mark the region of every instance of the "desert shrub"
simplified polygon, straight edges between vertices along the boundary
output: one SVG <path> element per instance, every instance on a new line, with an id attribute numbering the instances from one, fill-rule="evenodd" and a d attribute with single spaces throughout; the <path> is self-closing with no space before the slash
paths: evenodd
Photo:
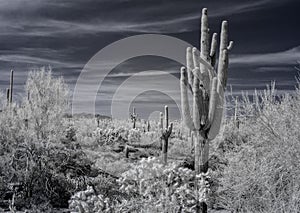
<path id="1" fill-rule="evenodd" d="M 170 141 L 169 149 L 168 151 L 169 155 L 176 158 L 177 157 L 181 157 L 190 156 L 191 154 L 192 147 L 191 146 L 191 141 L 181 140 L 177 138 L 172 138 Z"/>
<path id="2" fill-rule="evenodd" d="M 249 97 L 244 97 L 240 104 L 240 123 L 239 128 L 235 127 L 233 122 L 226 124 L 225 139 L 221 149 L 224 151 L 223 157 L 227 159 L 228 165 L 224 168 L 220 181 L 218 205 L 230 210 L 240 212 L 300 212 L 300 170 L 298 164 L 300 161 L 300 136 L 299 129 L 300 125 L 299 121 L 300 117 L 300 93 L 298 89 L 291 95 L 285 94 L 281 96 L 277 95 L 274 86 L 260 93 L 256 93 L 251 102 Z"/>
<path id="3" fill-rule="evenodd" d="M 140 131 L 136 129 L 130 129 L 128 135 L 128 141 L 133 142 L 140 142 L 141 136 L 141 131 Z"/>
<path id="4" fill-rule="evenodd" d="M 28 95 L 24 99 L 21 105 L 20 114 L 23 118 L 28 120 L 28 127 L 32 133 L 31 137 L 35 137 L 36 140 L 45 140 L 49 144 L 52 140 L 54 141 L 62 135 L 64 129 L 62 119 L 68 107 L 68 102 L 69 94 L 67 86 L 64 82 L 62 78 L 53 78 L 51 70 L 47 70 L 43 69 L 33 71 L 29 73 L 25 88 L 25 91 Z"/>
<path id="5" fill-rule="evenodd" d="M 130 162 L 123 158 L 125 157 L 116 156 L 113 154 L 109 152 L 102 152 L 101 155 L 97 161 L 95 165 L 99 168 L 104 170 L 111 174 L 118 176 L 122 174 L 123 172 L 127 171 L 130 167 L 131 162 Z"/>
<path id="6" fill-rule="evenodd" d="M 62 120 L 64 114 L 68 106 L 68 90 L 62 78 L 57 79 L 52 76 L 51 71 L 43 70 L 30 72 L 28 78 L 25 88 L 29 95 L 24 98 L 18 108 L 14 103 L 10 107 L 6 107 L 0 115 L 0 200 L 10 200 L 15 193 L 16 197 L 15 205 L 19 208 L 43 207 L 47 206 L 51 207 L 67 207 L 69 198 L 75 191 L 80 190 L 86 187 L 85 180 L 85 176 L 89 175 L 93 172 L 92 167 L 92 162 L 89 161 L 78 145 L 74 136 L 75 132 L 66 126 Z M 18 185 L 17 189 L 12 189 L 10 185 Z"/>

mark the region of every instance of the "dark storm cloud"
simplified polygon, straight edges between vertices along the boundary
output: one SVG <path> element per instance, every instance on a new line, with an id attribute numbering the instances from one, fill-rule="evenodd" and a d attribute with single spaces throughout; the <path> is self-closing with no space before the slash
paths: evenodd
<path id="1" fill-rule="evenodd" d="M 250 90 L 256 87 L 261 88 L 264 83 L 276 80 L 282 89 L 292 89 L 294 80 L 296 61 L 300 59 L 299 55 L 300 49 L 300 31 L 298 25 L 300 7 L 297 0 L 242 0 L 214 1 L 208 0 L 198 1 L 190 0 L 186 1 L 178 0 L 167 1 L 155 0 L 116 0 L 112 1 L 106 0 L 54 0 L 50 1 L 42 0 L 0 0 L 0 69 L 1 89 L 7 88 L 9 71 L 12 67 L 17 73 L 16 81 L 20 92 L 26 75 L 31 68 L 46 65 L 51 65 L 55 75 L 63 75 L 67 83 L 73 88 L 80 71 L 90 58 L 98 51 L 110 43 L 129 36 L 144 33 L 154 33 L 171 35 L 189 42 L 194 45 L 198 45 L 200 15 L 202 7 L 207 7 L 209 12 L 211 31 L 219 32 L 220 24 L 223 19 L 229 20 L 230 37 L 235 43 L 231 56 L 231 69 L 229 75 L 229 81 L 237 91 Z M 178 76 L 180 65 L 169 60 L 161 60 L 144 57 L 139 59 L 125 62 L 114 69 L 104 83 L 102 91 L 108 99 L 122 81 L 129 77 L 132 73 L 153 68 L 152 63 L 159 64 L 156 69 L 165 70 L 174 75 Z M 106 67 L 105 63 L 98 66 Z"/>

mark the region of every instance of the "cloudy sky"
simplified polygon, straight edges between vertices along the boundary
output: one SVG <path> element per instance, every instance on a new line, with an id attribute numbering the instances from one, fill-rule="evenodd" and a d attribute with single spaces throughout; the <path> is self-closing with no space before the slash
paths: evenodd
<path id="1" fill-rule="evenodd" d="M 230 39 L 234 41 L 234 47 L 230 54 L 229 84 L 237 95 L 242 91 L 253 91 L 254 88 L 263 89 L 270 81 L 276 80 L 278 90 L 292 91 L 295 86 L 295 79 L 297 62 L 300 58 L 300 0 L 230 0 L 226 1 L 208 0 L 143 0 L 47 0 L 0 0 L 0 89 L 5 90 L 8 86 L 10 68 L 15 70 L 16 89 L 14 96 L 16 100 L 21 96 L 28 71 L 34 68 L 47 65 L 52 65 L 54 75 L 58 76 L 62 75 L 73 90 L 80 73 L 89 60 L 105 47 L 118 41 L 132 36 L 146 34 L 167 35 L 189 43 L 194 46 L 198 46 L 201 9 L 208 7 L 210 29 L 214 32 L 219 32 L 221 20 L 229 20 Z M 163 105 L 168 104 L 176 115 L 177 91 L 171 91 L 174 85 L 167 80 L 168 75 L 179 77 L 180 62 L 156 56 L 139 56 L 127 60 L 114 67 L 102 83 L 96 99 L 96 111 L 102 114 L 111 115 L 111 106 L 115 98 L 122 96 L 122 100 L 129 100 L 144 117 L 156 110 L 161 110 Z M 140 85 L 147 85 L 149 91 L 144 91 L 137 96 L 129 91 L 140 86 L 134 86 L 130 80 L 133 75 L 145 71 L 149 71 L 137 77 Z M 159 90 L 156 86 L 163 84 L 169 88 L 174 97 Z M 81 111 L 85 111 L 85 95 L 82 91 Z M 98 63 L 99 70 L 108 65 L 104 63 Z M 162 73 L 155 71 L 166 71 L 165 77 Z M 116 95 L 117 91 L 126 91 Z"/>

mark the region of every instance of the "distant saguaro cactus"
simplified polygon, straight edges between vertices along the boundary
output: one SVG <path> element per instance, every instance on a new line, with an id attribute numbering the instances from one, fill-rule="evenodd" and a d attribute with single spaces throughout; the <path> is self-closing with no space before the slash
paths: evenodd
<path id="1" fill-rule="evenodd" d="M 165 164 L 167 164 L 167 160 L 168 144 L 168 140 L 172 132 L 173 124 L 171 122 L 169 126 L 169 119 L 168 106 L 165 106 L 164 123 L 164 125 L 162 122 L 162 162 Z"/>
<path id="2" fill-rule="evenodd" d="M 9 105 L 10 91 L 10 89 L 8 88 L 6 88 L 6 93 L 7 101 L 7 105 Z"/>
<path id="3" fill-rule="evenodd" d="M 10 78 L 10 82 L 9 97 L 9 104 L 11 104 L 13 100 L 13 82 L 14 72 L 15 71 L 11 70 Z"/>
<path id="4" fill-rule="evenodd" d="M 133 107 L 133 111 L 131 115 L 130 116 L 131 120 L 133 124 L 133 129 L 137 128 L 136 127 L 137 116 L 135 107 Z"/>
<path id="5" fill-rule="evenodd" d="M 186 53 L 186 63 L 187 69 L 184 67 L 181 68 L 181 79 L 180 83 L 181 91 L 181 104 L 184 124 L 185 123 L 188 128 L 194 132 L 195 141 L 194 142 L 194 155 L 195 159 L 194 164 L 196 173 L 198 174 L 203 172 L 206 173 L 208 169 L 209 145 L 209 141 L 215 138 L 219 131 L 223 115 L 224 96 L 224 92 L 226 88 L 228 67 L 228 51 L 233 47 L 233 42 L 228 42 L 228 24 L 226 20 L 222 22 L 220 41 L 218 66 L 215 70 L 217 43 L 217 35 L 215 32 L 212 36 L 211 44 L 209 47 L 209 34 L 207 8 L 202 9 L 201 28 L 200 52 L 195 48 L 192 49 L 188 46 Z M 188 90 L 190 90 L 193 95 L 193 111 L 191 116 L 188 95 Z M 203 212 L 207 212 L 207 207 L 204 202 L 200 204 Z"/>
<path id="6" fill-rule="evenodd" d="M 147 131 L 150 132 L 151 127 L 150 122 L 148 119 L 147 124 Z"/>

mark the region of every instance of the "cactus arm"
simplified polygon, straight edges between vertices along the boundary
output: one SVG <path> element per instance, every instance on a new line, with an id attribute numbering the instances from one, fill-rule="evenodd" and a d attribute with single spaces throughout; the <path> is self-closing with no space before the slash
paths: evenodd
<path id="1" fill-rule="evenodd" d="M 218 92 L 217 104 L 215 110 L 214 115 L 209 132 L 208 137 L 212 141 L 217 135 L 220 129 L 221 124 L 221 122 L 222 124 L 224 99 L 225 99 L 224 95 L 224 91 L 226 88 L 227 81 L 228 67 L 228 49 L 231 49 L 234 43 L 231 41 L 228 46 L 228 25 L 227 21 L 223 21 L 222 24 L 221 30 L 220 45 L 219 55 L 218 70 L 218 79 L 217 94 Z"/>
<path id="2" fill-rule="evenodd" d="M 202 11 L 201 26 L 201 38 L 200 45 L 201 43 L 200 54 L 201 58 L 206 59 L 204 60 L 209 60 L 209 47 L 208 42 L 209 38 L 208 27 L 208 23 L 207 10 L 205 7 Z M 202 64 L 200 64 L 200 69 L 201 73 L 203 73 L 205 69 L 205 66 Z"/>
<path id="3" fill-rule="evenodd" d="M 216 58 L 217 42 L 217 33 L 214 33 L 212 37 L 211 46 L 210 52 L 211 64 L 214 67 L 215 66 Z M 215 77 L 214 75 L 213 77 Z"/>
<path id="4" fill-rule="evenodd" d="M 233 47 L 233 43 L 234 45 L 233 41 L 230 41 L 228 46 L 227 47 L 228 50 L 231 50 Z"/>
<path id="5" fill-rule="evenodd" d="M 186 64 L 188 76 L 188 81 L 189 85 L 193 85 L 193 75 L 192 70 L 194 69 L 193 64 L 194 62 L 193 61 L 192 48 L 190 47 L 189 46 L 186 50 Z"/>
<path id="6" fill-rule="evenodd" d="M 212 123 L 214 116 L 217 103 L 218 94 L 217 91 L 217 77 L 214 77 L 212 81 L 212 86 L 210 94 L 209 106 L 208 121 L 206 126 L 205 129 L 209 128 L 212 124 Z"/>
<path id="7" fill-rule="evenodd" d="M 225 48 L 222 52 L 222 57 L 220 61 L 219 60 L 218 75 L 219 82 L 222 86 L 224 91 L 226 88 L 227 81 L 228 67 L 228 50 L 226 49 Z"/>
<path id="8" fill-rule="evenodd" d="M 200 63 L 204 65 L 208 71 L 212 73 L 215 77 L 216 76 L 216 72 L 214 68 L 210 63 L 209 60 L 206 59 L 200 56 L 199 57 L 199 52 L 195 46 L 192 50 L 192 52 L 194 56 L 193 55 L 193 60 L 194 68 L 199 67 L 200 65 Z M 196 57 L 198 61 L 194 62 L 194 57 L 196 60 Z"/>
<path id="9" fill-rule="evenodd" d="M 189 129 L 193 130 L 194 128 L 193 120 L 192 120 L 190 112 L 188 96 L 187 87 L 188 83 L 186 77 L 186 71 L 184 67 L 182 67 L 181 70 L 180 89 L 181 87 L 181 101 L 182 115 L 184 123 L 186 124 Z"/>
<path id="10" fill-rule="evenodd" d="M 193 96 L 193 119 L 194 125 L 196 130 L 200 130 L 201 118 L 202 113 L 201 112 L 201 106 L 203 102 L 202 100 L 202 96 L 199 86 L 200 82 L 199 78 L 195 76 L 194 78 L 193 91 L 194 91 Z M 192 72 L 199 73 L 199 68 L 197 68 Z"/>
<path id="11" fill-rule="evenodd" d="M 209 140 L 213 140 L 217 135 L 219 132 L 221 126 L 223 115 L 224 104 L 224 100 L 225 100 L 223 87 L 220 82 L 219 84 L 218 82 L 217 94 L 218 92 L 216 106 L 214 115 L 212 123 L 209 131 L 208 138 Z"/>
<path id="12" fill-rule="evenodd" d="M 192 50 L 193 60 L 194 69 L 195 68 L 200 67 L 199 56 L 200 58 L 199 51 L 197 50 L 198 49 L 194 47 Z"/>
<path id="13" fill-rule="evenodd" d="M 166 130 L 165 135 L 165 137 L 169 138 L 172 132 L 173 127 L 173 123 L 170 123 L 170 124 Z"/>
<path id="14" fill-rule="evenodd" d="M 224 49 L 227 49 L 228 45 L 228 23 L 227 21 L 223 21 L 221 27 L 220 43 L 219 56 L 219 61 L 221 58 L 221 54 Z"/>
<path id="15" fill-rule="evenodd" d="M 199 87 L 200 85 L 200 81 L 204 80 L 203 79 L 201 75 L 198 67 L 194 69 L 193 70 L 192 72 L 195 80 L 196 77 L 199 81 Z"/>
<path id="16" fill-rule="evenodd" d="M 200 57 L 207 61 L 209 61 L 209 34 L 208 23 L 207 10 L 205 7 L 202 11 L 201 26 L 201 41 L 200 39 L 201 48 L 200 46 L 201 51 L 200 53 Z M 210 86 L 210 81 L 209 74 L 205 65 L 201 63 L 200 66 L 200 71 L 201 75 L 200 84 L 202 84 L 205 90 L 208 91 Z M 199 57 L 197 61 L 199 62 Z M 204 93 L 203 96 L 205 96 Z M 205 98 L 202 99 L 205 100 Z"/>
<path id="17" fill-rule="evenodd" d="M 234 42 L 230 42 L 229 46 L 228 43 L 228 22 L 223 20 L 221 28 L 220 43 L 219 57 L 218 68 L 218 78 L 220 82 L 220 84 L 221 82 L 225 91 L 227 80 L 228 60 L 228 48 L 232 49 L 233 43 Z"/>
<path id="18" fill-rule="evenodd" d="M 167 129 L 169 125 L 168 112 L 168 107 L 166 104 L 165 109 L 165 118 L 164 116 L 165 122 L 165 129 Z"/>
<path id="19" fill-rule="evenodd" d="M 206 60 L 206 59 L 200 56 L 199 58 L 198 56 L 199 64 L 201 63 L 208 71 L 210 73 L 214 76 L 216 76 L 216 72 L 214 68 L 210 63 L 209 61 L 211 60 Z M 195 47 L 195 51 L 198 52 L 198 51 Z"/>

